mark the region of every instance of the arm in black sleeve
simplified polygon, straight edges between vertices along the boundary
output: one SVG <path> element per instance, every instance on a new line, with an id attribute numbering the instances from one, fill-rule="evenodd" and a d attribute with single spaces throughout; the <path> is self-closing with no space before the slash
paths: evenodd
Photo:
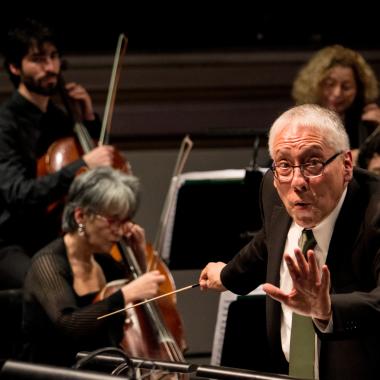
<path id="1" fill-rule="evenodd" d="M 32 207 L 39 204 L 43 205 L 47 205 L 56 200 L 60 199 L 67 191 L 78 170 L 85 165 L 83 160 L 79 159 L 65 166 L 61 169 L 54 173 L 36 178 L 36 163 L 31 153 L 27 152 L 28 147 L 22 147 L 14 129 L 10 128 L 0 128 L 0 189 L 1 195 L 5 203 L 12 208 Z"/>
<path id="2" fill-rule="evenodd" d="M 325 335 L 326 338 L 344 336 L 350 336 L 370 334 L 376 332 L 380 335 L 379 319 L 380 321 L 380 207 L 379 196 L 373 202 L 369 204 L 367 214 L 363 219 L 363 223 L 360 236 L 357 240 L 352 260 L 356 266 L 355 279 L 351 279 L 351 287 L 354 288 L 352 292 L 347 291 L 343 291 L 336 287 L 332 286 L 332 292 L 331 297 L 333 321 L 333 332 Z"/>
<path id="3" fill-rule="evenodd" d="M 223 269 L 221 273 L 221 280 L 224 286 L 231 291 L 238 294 L 246 294 L 255 289 L 256 287 L 265 282 L 266 275 L 268 249 L 267 248 L 265 222 L 265 216 L 263 202 L 263 187 L 265 182 L 262 180 L 260 188 L 260 203 L 261 217 L 264 222 L 262 228 L 257 232 L 252 240 L 244 247 L 240 251 Z"/>
<path id="4" fill-rule="evenodd" d="M 256 235 L 254 239 L 243 248 L 223 269 L 221 273 L 221 280 L 224 286 L 231 291 L 237 294 L 247 294 L 261 284 L 265 282 L 266 266 L 266 248 L 263 228 Z"/>
<path id="5" fill-rule="evenodd" d="M 67 337 L 74 340 L 107 333 L 109 326 L 115 324 L 115 318 L 111 317 L 98 320 L 97 317 L 101 316 L 115 310 L 124 308 L 124 300 L 121 290 L 117 290 L 115 293 L 101 301 L 85 306 L 79 307 L 76 296 L 73 289 L 71 273 L 68 263 L 60 256 L 57 260 L 57 255 L 48 250 L 55 246 L 49 245 L 46 251 L 42 254 L 39 254 L 33 262 L 28 278 L 28 292 L 33 295 L 55 327 Z M 119 316 L 125 317 L 125 313 L 120 313 Z"/>

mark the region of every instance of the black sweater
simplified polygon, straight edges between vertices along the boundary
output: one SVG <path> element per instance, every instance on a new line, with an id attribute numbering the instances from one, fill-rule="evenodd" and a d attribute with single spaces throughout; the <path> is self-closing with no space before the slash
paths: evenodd
<path id="1" fill-rule="evenodd" d="M 68 366 L 74 364 L 76 352 L 84 350 L 90 351 L 107 346 L 117 346 L 121 339 L 123 332 L 122 328 L 125 317 L 125 313 L 116 314 L 108 318 L 97 320 L 97 317 L 124 307 L 124 301 L 120 289 L 102 301 L 93 303 L 95 293 L 79 296 L 75 292 L 73 285 L 73 276 L 66 252 L 66 247 L 61 237 L 45 247 L 35 255 L 25 281 L 24 293 L 23 328 L 26 342 L 23 359 L 39 363 Z M 96 254 L 95 259 L 102 268 L 107 282 L 125 277 L 123 270 L 108 254 Z"/>

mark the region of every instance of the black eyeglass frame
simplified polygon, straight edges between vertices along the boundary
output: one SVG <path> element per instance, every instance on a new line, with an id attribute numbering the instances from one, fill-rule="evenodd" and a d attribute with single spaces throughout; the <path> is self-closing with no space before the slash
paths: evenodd
<path id="1" fill-rule="evenodd" d="M 274 175 L 277 180 L 283 183 L 289 182 L 293 179 L 294 175 L 294 169 L 298 167 L 303 177 L 308 179 L 312 178 L 316 178 L 322 176 L 324 172 L 325 167 L 336 159 L 340 154 L 344 153 L 344 151 L 340 151 L 336 153 L 331 157 L 325 161 L 320 161 L 318 162 L 322 165 L 320 174 L 314 175 L 305 175 L 304 171 L 307 166 L 311 164 L 309 163 L 305 163 L 298 165 L 293 165 L 289 164 L 289 167 L 292 168 L 291 176 L 290 174 L 288 179 L 281 179 L 280 178 L 276 171 L 276 166 L 275 162 L 272 163 L 271 168 L 272 171 Z"/>

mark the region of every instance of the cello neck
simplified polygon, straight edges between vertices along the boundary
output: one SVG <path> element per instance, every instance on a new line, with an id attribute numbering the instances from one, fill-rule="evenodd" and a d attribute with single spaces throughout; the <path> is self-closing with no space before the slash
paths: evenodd
<path id="1" fill-rule="evenodd" d="M 155 301 L 140 306 L 146 311 L 146 315 L 149 319 L 151 325 L 157 333 L 157 337 L 165 353 L 170 360 L 178 362 L 184 361 L 184 357 L 180 348 L 165 323 L 159 308 Z M 138 261 L 133 252 L 126 242 L 122 240 L 117 245 L 124 262 L 128 267 L 134 279 L 136 279 L 144 273 L 139 264 Z"/>
<path id="2" fill-rule="evenodd" d="M 85 126 L 83 125 L 81 111 L 78 103 L 74 102 L 69 96 L 66 89 L 65 85 L 65 81 L 61 73 L 58 80 L 58 87 L 60 96 L 62 100 L 64 106 L 74 126 L 73 128 L 82 149 L 85 154 L 95 147 L 93 142 Z"/>
<path id="3" fill-rule="evenodd" d="M 123 240 L 117 243 L 117 247 L 120 253 L 121 257 L 121 258 L 125 266 L 127 266 L 133 277 L 135 279 L 142 275 L 144 273 L 137 259 L 131 249 L 128 245 L 126 241 Z"/>

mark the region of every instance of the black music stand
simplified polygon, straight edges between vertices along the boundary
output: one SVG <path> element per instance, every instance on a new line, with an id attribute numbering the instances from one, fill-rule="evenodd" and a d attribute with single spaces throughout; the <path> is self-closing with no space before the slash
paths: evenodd
<path id="1" fill-rule="evenodd" d="M 267 372 L 275 372 L 275 370 L 271 365 L 271 358 L 266 331 L 266 325 L 265 294 L 253 294 L 255 295 L 240 296 L 229 305 L 221 357 L 221 365 L 223 366 Z"/>
<path id="2" fill-rule="evenodd" d="M 179 190 L 173 227 L 169 260 L 169 268 L 177 270 L 186 269 L 201 269 L 210 261 L 229 261 L 246 243 L 250 241 L 256 231 L 260 229 L 261 222 L 258 198 L 262 174 L 258 170 L 255 175 L 246 176 L 243 170 L 244 175 L 240 178 L 212 179 L 196 179 L 186 180 Z"/>

